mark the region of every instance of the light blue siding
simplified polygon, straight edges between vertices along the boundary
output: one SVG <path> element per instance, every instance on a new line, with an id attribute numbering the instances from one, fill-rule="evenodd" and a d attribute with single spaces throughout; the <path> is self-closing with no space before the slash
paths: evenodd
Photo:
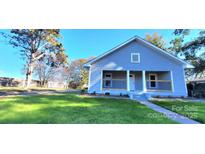
<path id="1" fill-rule="evenodd" d="M 101 93 L 103 92 L 101 88 L 102 84 L 102 70 L 120 70 L 127 71 L 125 70 L 136 71 L 140 71 L 144 70 L 148 72 L 149 71 L 168 71 L 168 72 L 172 71 L 173 77 L 174 90 L 172 93 L 158 92 L 149 92 L 153 95 L 166 95 L 181 96 L 185 96 L 187 95 L 185 82 L 184 75 L 184 69 L 182 63 L 180 63 L 163 54 L 160 53 L 154 49 L 146 45 L 136 41 L 133 41 L 128 44 L 115 51 L 101 59 L 100 59 L 92 64 L 91 66 L 90 81 L 89 92 L 92 93 L 92 92 Z M 135 53 L 133 52 L 140 53 L 140 63 L 131 63 L 131 53 Z M 143 80 L 140 78 L 142 77 L 141 72 L 134 72 L 138 74 L 138 76 L 135 81 Z M 170 78 L 171 77 L 166 74 L 160 76 L 160 78 L 169 80 Z M 140 89 L 142 89 L 142 85 L 138 81 L 139 85 L 135 85 Z M 123 91 L 116 92 L 116 90 L 115 93 L 119 93 Z M 126 91 L 122 92 L 126 93 Z"/>

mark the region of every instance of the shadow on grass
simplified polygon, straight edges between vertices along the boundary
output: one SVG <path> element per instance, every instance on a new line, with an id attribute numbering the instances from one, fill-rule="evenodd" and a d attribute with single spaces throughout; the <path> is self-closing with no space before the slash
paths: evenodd
<path id="1" fill-rule="evenodd" d="M 38 96 L 16 97 L 0 100 L 0 109 L 2 106 L 2 111 L 0 111 L 0 123 L 19 123 L 25 124 L 30 123 L 35 124 L 39 123 L 40 124 L 95 124 L 107 124 L 111 123 L 116 124 L 122 124 L 145 123 L 172 123 L 174 122 L 164 117 L 153 119 L 146 116 L 150 113 L 154 113 L 160 115 L 160 114 L 153 111 L 145 106 L 138 103 L 134 101 L 129 100 L 115 99 L 105 98 L 101 98 L 81 97 L 80 95 L 72 94 L 60 94 L 58 95 Z"/>

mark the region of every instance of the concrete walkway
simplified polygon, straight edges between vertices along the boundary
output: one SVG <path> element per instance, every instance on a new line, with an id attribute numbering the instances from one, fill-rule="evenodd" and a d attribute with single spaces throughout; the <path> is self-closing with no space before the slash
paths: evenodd
<path id="1" fill-rule="evenodd" d="M 169 100 L 173 101 L 177 101 L 188 102 L 192 102 L 197 103 L 195 102 L 200 103 L 205 103 L 205 99 L 191 98 L 167 98 L 169 99 L 165 98 L 152 98 L 152 99 L 160 101 L 164 101 L 165 100 L 166 101 L 167 100 L 171 101 Z"/>
<path id="2" fill-rule="evenodd" d="M 166 109 L 162 107 L 148 101 L 144 99 L 145 100 L 138 100 L 140 103 L 145 105 L 155 111 L 162 113 L 167 117 L 170 119 L 172 119 L 172 120 L 182 124 L 200 124 L 199 122 L 195 121 L 184 116 L 179 114 Z"/>

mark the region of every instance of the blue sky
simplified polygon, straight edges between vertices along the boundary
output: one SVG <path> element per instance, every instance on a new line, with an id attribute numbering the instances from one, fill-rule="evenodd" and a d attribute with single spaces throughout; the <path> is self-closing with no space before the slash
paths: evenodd
<path id="1" fill-rule="evenodd" d="M 140 36 L 140 37 L 144 38 L 146 34 L 152 34 L 156 32 L 164 38 L 167 43 L 173 38 L 173 30 L 160 30 L 156 29 L 134 30 L 125 30 L 119 29 L 115 30 L 91 29 L 90 30 L 86 29 L 85 30 L 61 30 L 62 38 L 62 42 L 65 48 L 70 60 L 74 60 L 80 58 L 87 58 L 92 56 L 96 56 L 102 53 L 107 51 L 112 48 L 121 43 L 136 35 Z M 23 78 L 26 76 L 22 74 L 23 65 L 24 67 L 24 62 L 21 58 L 19 53 L 19 49 L 15 48 L 14 50 L 10 45 L 0 41 L 0 76 L 12 77 L 19 78 Z M 190 39 L 195 36 L 196 32 L 195 30 L 189 37 Z M 9 32 L 9 30 L 0 30 L 2 32 Z"/>

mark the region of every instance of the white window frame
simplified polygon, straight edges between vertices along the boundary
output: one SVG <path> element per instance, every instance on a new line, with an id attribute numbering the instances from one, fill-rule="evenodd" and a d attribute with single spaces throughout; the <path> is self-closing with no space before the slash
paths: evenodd
<path id="1" fill-rule="evenodd" d="M 112 73 L 105 73 L 105 79 L 112 79 Z M 106 77 L 106 75 L 110 75 L 110 77 Z"/>
<path id="2" fill-rule="evenodd" d="M 135 75 L 134 74 L 130 74 L 131 77 L 132 75 L 135 79 Z"/>
<path id="3" fill-rule="evenodd" d="M 149 88 L 158 88 L 158 84 L 159 83 L 155 82 L 155 87 L 151 86 L 151 82 L 153 81 L 150 81 L 152 79 L 150 78 L 151 76 L 155 76 L 155 78 L 156 82 L 158 79 L 158 75 L 156 74 L 150 73 L 152 74 L 149 74 Z"/>
<path id="4" fill-rule="evenodd" d="M 102 83 L 104 83 L 103 87 L 107 88 L 111 88 L 112 86 L 112 73 L 105 73 L 105 76 L 103 80 L 106 81 Z M 110 86 L 106 86 L 105 82 L 107 81 L 108 79 L 110 82 Z M 106 75 L 110 75 L 111 76 L 107 78 Z"/>
<path id="5" fill-rule="evenodd" d="M 131 53 L 131 63 L 140 63 L 140 53 Z M 133 56 L 136 55 L 138 56 L 138 61 L 133 61 Z"/>

